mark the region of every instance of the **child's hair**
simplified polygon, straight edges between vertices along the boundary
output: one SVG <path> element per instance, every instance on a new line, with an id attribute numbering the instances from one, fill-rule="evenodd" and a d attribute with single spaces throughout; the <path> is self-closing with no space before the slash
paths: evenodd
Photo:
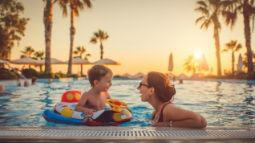
<path id="1" fill-rule="evenodd" d="M 89 81 L 92 87 L 94 86 L 94 81 L 97 80 L 98 80 L 98 81 L 108 73 L 109 73 L 113 74 L 112 73 L 111 69 L 108 68 L 102 65 L 97 65 L 93 66 L 88 72 L 88 75 Z"/>

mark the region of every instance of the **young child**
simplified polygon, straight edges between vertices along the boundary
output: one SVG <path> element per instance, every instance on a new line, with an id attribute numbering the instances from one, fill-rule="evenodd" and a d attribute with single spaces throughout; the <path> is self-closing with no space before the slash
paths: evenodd
<path id="1" fill-rule="evenodd" d="M 106 100 L 110 98 L 110 95 L 108 94 L 108 90 L 112 84 L 112 82 L 111 84 L 113 74 L 111 70 L 108 68 L 104 66 L 100 65 L 96 65 L 92 67 L 88 72 L 89 81 L 91 85 L 91 89 L 83 94 L 80 100 L 77 105 L 76 110 L 76 111 L 83 112 L 88 115 L 90 115 L 94 112 L 100 110 L 102 110 L 105 106 L 105 104 Z"/>

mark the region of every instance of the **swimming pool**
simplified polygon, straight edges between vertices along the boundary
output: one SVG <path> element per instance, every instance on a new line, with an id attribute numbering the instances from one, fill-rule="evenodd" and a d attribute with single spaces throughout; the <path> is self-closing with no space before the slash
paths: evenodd
<path id="1" fill-rule="evenodd" d="M 208 120 L 208 126 L 235 127 L 255 127 L 255 86 L 247 85 L 246 81 L 228 80 L 209 80 L 207 81 L 186 81 L 182 84 L 174 83 L 177 90 L 174 100 L 177 106 L 197 112 L 203 115 Z M 88 90 L 90 86 L 88 80 L 77 80 L 68 79 L 64 80 L 54 80 L 49 84 L 47 80 L 40 80 L 34 85 L 27 87 L 17 87 L 15 86 L 7 87 L 6 91 L 13 95 L 0 96 L 0 126 L 7 126 L 35 127 L 42 126 L 72 126 L 70 125 L 65 125 L 61 124 L 49 123 L 42 118 L 42 112 L 46 109 L 52 109 L 55 104 L 60 101 L 60 98 L 63 92 L 67 90 L 76 89 L 83 91 Z M 139 93 L 136 88 L 140 80 L 122 80 L 114 79 L 112 82 L 113 84 L 109 91 L 113 98 L 116 98 L 127 102 L 133 113 L 134 118 L 129 122 L 122 124 L 121 126 L 145 127 L 150 125 L 150 121 L 152 109 L 148 103 L 141 102 Z"/>

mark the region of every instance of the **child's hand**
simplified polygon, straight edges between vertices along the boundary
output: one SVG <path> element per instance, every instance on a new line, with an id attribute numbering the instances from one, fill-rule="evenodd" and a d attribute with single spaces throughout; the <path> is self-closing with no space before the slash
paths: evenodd
<path id="1" fill-rule="evenodd" d="M 92 115 L 95 111 L 94 109 L 87 109 L 83 112 L 88 115 Z"/>

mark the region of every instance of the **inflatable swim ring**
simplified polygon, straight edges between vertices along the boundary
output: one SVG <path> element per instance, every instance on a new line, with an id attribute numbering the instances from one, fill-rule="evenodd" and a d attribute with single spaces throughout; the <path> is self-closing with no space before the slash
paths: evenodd
<path id="1" fill-rule="evenodd" d="M 92 115 L 86 115 L 85 113 L 81 112 L 75 111 L 76 106 L 81 97 L 81 92 L 76 90 L 71 90 L 73 91 L 68 91 L 63 94 L 61 99 L 61 103 L 57 103 L 55 106 L 53 111 L 49 110 L 45 110 L 43 113 L 43 116 L 47 121 L 52 122 L 70 124 L 91 125 L 91 126 L 106 125 L 118 125 L 124 122 L 131 120 L 132 116 L 131 111 L 128 109 L 127 104 L 121 101 L 114 99 L 108 99 L 106 103 L 107 103 L 108 106 L 107 106 L 103 109 L 93 113 Z"/>

